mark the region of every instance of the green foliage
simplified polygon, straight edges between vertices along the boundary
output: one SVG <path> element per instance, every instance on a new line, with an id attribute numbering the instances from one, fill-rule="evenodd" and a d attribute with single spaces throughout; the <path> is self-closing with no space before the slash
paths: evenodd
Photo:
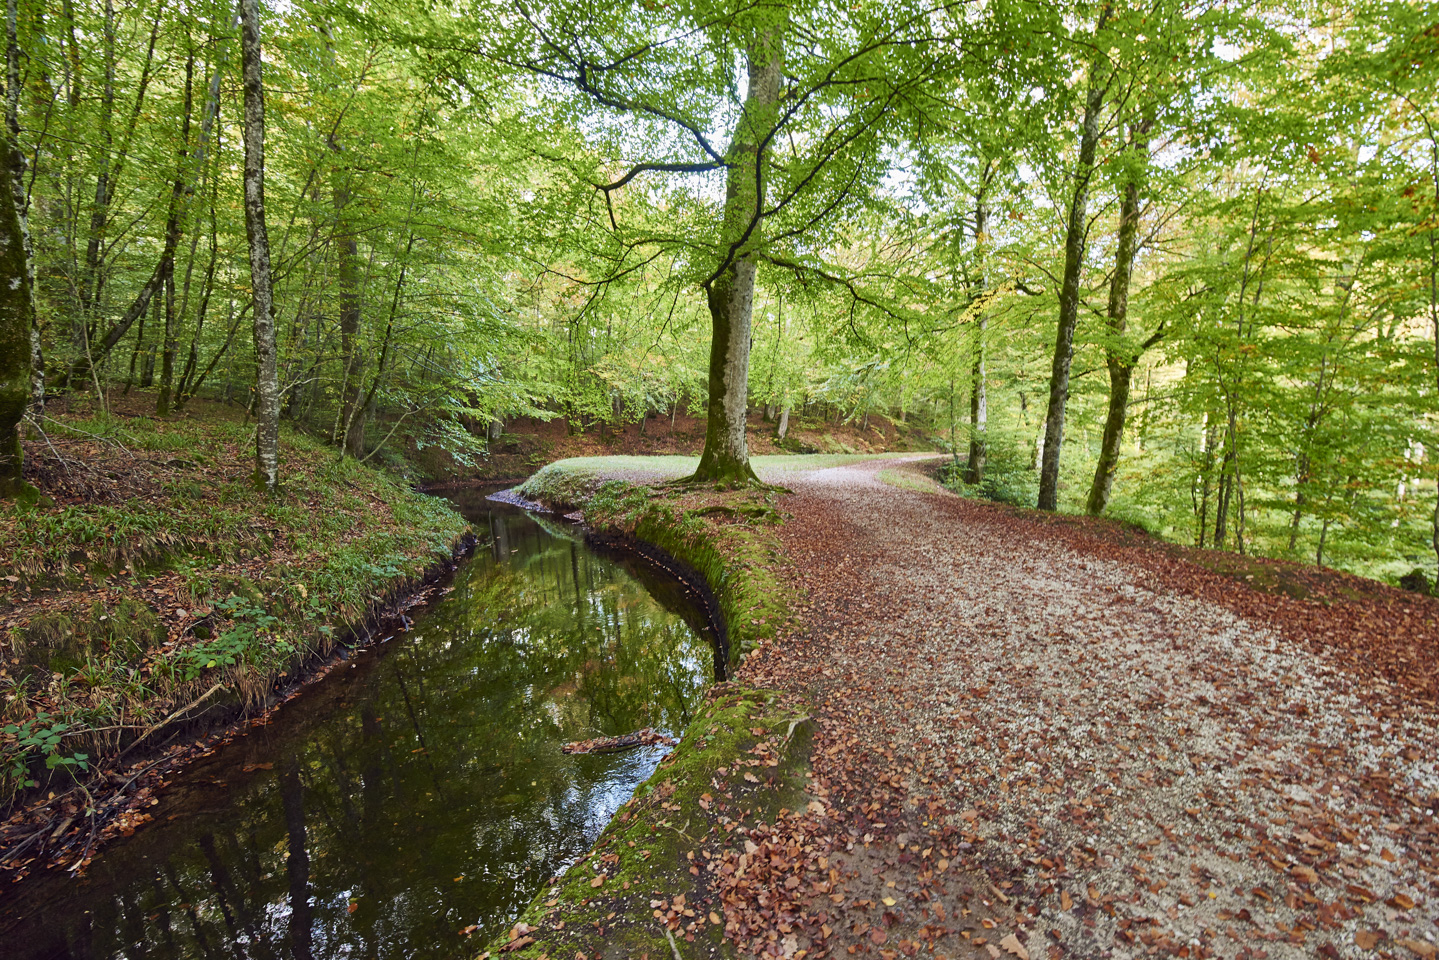
<path id="1" fill-rule="evenodd" d="M 9 778 L 26 786 L 35 786 L 37 782 L 29 776 L 30 763 L 42 759 L 47 770 L 57 769 L 86 771 L 89 767 L 89 756 L 84 752 L 62 753 L 61 743 L 72 725 L 58 720 L 46 711 L 38 711 L 33 718 L 28 718 L 18 723 L 7 724 L 0 731 L 3 735 L 0 745 L 0 767 Z"/>
<path id="2" fill-rule="evenodd" d="M 267 166 L 285 416 L 309 435 L 379 461 L 397 450 L 443 448 L 462 466 L 486 454 L 485 429 L 518 416 L 563 417 L 575 433 L 705 409 L 709 384 L 709 285 L 741 251 L 758 265 L 748 399 L 808 419 L 861 425 L 871 413 L 900 414 L 963 452 L 981 432 L 969 413 L 981 361 L 994 455 L 982 494 L 1023 502 L 1034 484 L 1023 466 L 1046 413 L 1070 204 L 1086 186 L 1088 237 L 1078 276 L 1079 321 L 1066 404 L 1060 508 L 1083 507 L 1108 401 L 1108 360 L 1138 358 L 1111 507 L 1179 539 L 1315 560 L 1389 578 L 1431 561 L 1439 386 L 1432 339 L 1439 328 L 1439 120 L 1433 3 L 1065 5 L 1006 0 L 981 7 L 900 3 L 774 6 L 560 2 L 526 18 L 499 0 L 445 6 L 401 0 L 386 7 L 277 5 L 263 11 L 268 85 Z M 112 394 L 156 381 L 164 347 L 148 308 L 124 331 L 113 323 L 139 306 L 172 222 L 179 234 L 172 300 L 179 391 L 245 404 L 251 374 L 233 11 L 227 4 L 79 6 L 46 0 L 16 26 L 24 63 L 92 63 L 88 71 L 28 70 L 18 108 L 50 369 L 107 394 L 94 416 L 61 428 L 207 465 L 219 453 L 144 422 L 107 415 Z M 37 510 L 16 555 L 27 577 L 61 576 L 69 543 L 108 569 L 180 549 L 257 541 L 227 510 L 170 525 L 115 504 L 110 511 Z M 733 145 L 763 140 L 766 203 L 751 231 L 724 219 Z M 1123 325 L 1110 318 L 1121 193 L 1139 190 L 1139 242 Z M 745 119 L 746 56 L 762 49 L 784 52 L 781 109 Z M 1093 91 L 1099 141 L 1092 169 L 1079 170 L 1077 131 Z M 194 475 L 165 478 L 176 497 L 201 495 Z M 222 441 L 243 449 L 250 428 L 237 420 Z M 247 492 L 226 487 L 219 503 L 241 503 Z"/>
<path id="3" fill-rule="evenodd" d="M 46 713 L 94 756 L 103 755 L 217 684 L 225 692 L 216 698 L 248 708 L 260 705 L 277 679 L 305 656 L 332 647 L 339 630 L 368 618 L 378 603 L 417 581 L 430 567 L 451 559 L 453 546 L 469 527 L 445 502 L 413 491 L 394 479 L 351 459 L 339 462 L 324 444 L 288 430 L 281 434 L 288 479 L 278 496 L 257 494 L 225 460 L 227 445 L 247 442 L 242 426 L 205 407 L 210 416 L 168 421 L 112 420 L 103 439 L 109 469 L 144 494 L 122 503 L 83 503 L 48 509 L 15 505 L 0 511 L 0 543 L 31 588 L 80 587 L 79 600 L 62 609 L 39 610 L 17 633 L 15 670 L 8 679 L 7 716 L 21 725 Z M 48 429 L 96 443 L 98 422 L 66 418 L 51 422 Z M 23 782 L 0 778 L 0 795 L 14 792 Z M 190 484 L 159 482 L 177 476 L 189 478 Z M 94 600 L 97 581 L 108 588 Z"/>

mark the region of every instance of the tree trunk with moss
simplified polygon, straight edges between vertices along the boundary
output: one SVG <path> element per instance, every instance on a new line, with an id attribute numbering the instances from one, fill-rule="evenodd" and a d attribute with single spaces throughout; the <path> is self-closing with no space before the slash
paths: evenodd
<path id="1" fill-rule="evenodd" d="M 13 195 L 23 253 L 27 294 L 29 298 L 29 406 L 37 421 L 44 414 L 45 390 L 45 370 L 38 311 L 35 301 L 34 257 L 26 210 L 28 199 L 24 186 L 24 180 L 27 164 L 24 151 L 20 146 L 18 112 L 21 87 L 20 52 L 18 40 L 18 14 L 16 0 L 6 0 L 6 128 L 8 161 L 11 174 L 10 189 Z"/>
<path id="2" fill-rule="evenodd" d="M 722 267 L 705 287 L 712 323 L 706 439 L 698 468 L 692 478 L 697 481 L 754 480 L 747 449 L 747 393 L 752 314 L 757 267 L 754 251 L 761 239 L 766 168 L 765 141 L 774 123 L 782 73 L 781 24 L 761 32 L 747 54 L 749 85 L 745 103 L 727 155 L 727 187 L 721 241 Z"/>
<path id="3" fill-rule="evenodd" d="M 23 455 L 20 443 L 20 430 L 31 395 L 31 332 L 33 324 L 33 302 L 23 232 L 13 190 L 13 173 L 8 163 L 0 165 L 0 271 L 0 497 L 14 497 L 26 488 L 22 478 Z"/>

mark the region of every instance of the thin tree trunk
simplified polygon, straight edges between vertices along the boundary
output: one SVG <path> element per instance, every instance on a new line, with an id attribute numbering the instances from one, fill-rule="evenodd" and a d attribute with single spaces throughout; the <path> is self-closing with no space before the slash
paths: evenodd
<path id="1" fill-rule="evenodd" d="M 123 393 L 127 395 L 136 383 L 137 363 L 139 370 L 139 378 L 143 387 L 145 365 L 142 358 L 146 349 L 145 326 L 145 318 L 143 314 L 139 318 L 136 341 L 133 347 L 129 363 L 126 382 Z M 152 297 L 150 302 L 154 309 L 150 325 L 152 329 L 158 324 L 160 300 L 156 297 Z"/>
<path id="2" fill-rule="evenodd" d="M 789 426 L 789 420 L 791 409 L 791 404 L 787 401 L 782 406 L 776 433 L 777 438 L 782 440 L 786 438 Z"/>
<path id="3" fill-rule="evenodd" d="M 181 408 L 193 393 L 197 385 L 191 382 L 197 366 L 199 347 L 213 291 L 218 258 L 218 236 L 215 206 L 212 196 L 210 251 L 197 312 L 195 329 L 191 341 L 186 361 L 176 392 L 176 409 Z M 219 178 L 215 177 L 216 185 Z"/>
<path id="4" fill-rule="evenodd" d="M 27 198 L 24 182 L 26 159 L 19 139 L 20 59 L 17 0 L 7 0 L 6 19 L 6 116 L 7 164 L 10 170 L 10 184 L 22 252 L 21 264 L 25 272 L 23 291 L 29 299 L 27 340 L 28 394 L 27 405 L 30 413 L 38 419 L 43 416 L 45 396 L 44 362 L 38 311 L 35 301 L 34 253 L 27 218 Z"/>
<path id="5" fill-rule="evenodd" d="M 171 219 L 167 226 L 166 247 L 169 255 L 162 263 L 165 287 L 164 328 L 161 346 L 161 378 L 157 406 L 157 416 L 169 416 L 174 384 L 174 361 L 178 343 L 177 319 L 175 313 L 175 285 L 174 276 L 175 256 L 181 233 L 181 210 L 188 182 L 188 167 L 190 151 L 191 116 L 193 109 L 194 54 L 192 49 L 187 56 L 181 131 L 181 146 L 172 193 Z"/>
<path id="6" fill-rule="evenodd" d="M 749 464 L 747 441 L 747 396 L 752 313 L 757 265 L 752 251 L 760 240 L 767 169 L 764 143 L 772 125 L 782 80 L 782 25 L 767 31 L 747 53 L 748 93 L 728 154 L 727 190 L 721 239 L 722 269 L 705 287 L 712 324 L 712 335 L 708 382 L 709 391 L 705 445 L 693 480 L 757 480 Z"/>
<path id="7" fill-rule="evenodd" d="M 1108 84 L 1100 79 L 1102 54 L 1097 54 L 1091 66 L 1072 195 L 1065 236 L 1065 265 L 1059 300 L 1059 312 L 1041 464 L 1038 509 L 1056 511 L 1060 461 L 1075 330 L 1077 325 L 1083 264 L 1087 241 L 1087 200 L 1100 133 L 1100 116 Z M 1112 11 L 1107 2 L 1101 10 L 1095 32 L 1097 38 L 1103 30 Z"/>
<path id="8" fill-rule="evenodd" d="M 987 316 L 982 311 L 976 320 L 974 334 L 974 352 L 971 373 L 970 414 L 970 443 L 964 479 L 966 483 L 977 485 L 984 480 L 987 457 L 987 396 L 985 362 Z M 985 283 L 983 254 L 987 240 L 987 222 L 988 212 L 985 206 L 985 194 L 989 180 L 991 167 L 987 165 L 977 191 L 975 207 L 974 237 L 976 249 L 980 254 L 981 263 L 976 294 L 983 295 Z"/>
<path id="9" fill-rule="evenodd" d="M 231 299 L 228 309 L 231 321 L 223 344 L 200 375 L 196 377 L 192 385 L 188 387 L 185 399 L 195 396 L 212 371 L 227 354 L 244 315 L 243 308 L 238 316 L 234 314 L 234 303 Z M 226 382 L 223 398 L 225 402 L 229 402 L 233 383 L 233 360 L 227 365 Z"/>
<path id="10" fill-rule="evenodd" d="M 1234 479 L 1233 467 L 1235 458 L 1233 446 L 1235 438 L 1235 428 L 1231 411 L 1230 423 L 1226 432 L 1225 452 L 1220 465 L 1219 487 L 1216 500 L 1215 523 L 1212 545 L 1215 549 L 1223 549 L 1227 534 L 1227 521 L 1232 495 Z"/>
<path id="11" fill-rule="evenodd" d="M 1215 426 L 1206 420 L 1204 439 L 1205 437 L 1204 461 L 1202 467 L 1202 489 L 1199 522 L 1198 548 L 1204 548 L 1207 533 L 1209 502 L 1212 490 L 1212 474 L 1214 463 Z"/>
<path id="12" fill-rule="evenodd" d="M 334 238 L 338 262 L 339 323 L 341 339 L 342 383 L 340 401 L 340 427 L 334 440 L 340 443 L 343 453 L 358 457 L 364 453 L 364 419 L 363 384 L 364 356 L 360 338 L 362 314 L 361 275 L 356 229 L 350 207 L 351 194 L 347 171 L 339 161 L 345 152 L 333 128 L 327 138 L 327 148 L 335 159 L 331 175 L 331 190 L 335 221 Z M 322 25 L 318 28 L 325 39 L 326 56 L 330 65 L 334 65 L 333 42 L 329 27 Z"/>
<path id="13" fill-rule="evenodd" d="M 278 486 L 279 387 L 269 244 L 265 218 L 264 183 L 264 98 L 259 13 L 259 0 L 241 0 L 243 81 L 244 91 L 244 193 L 245 215 L 250 258 L 256 371 L 256 483 L 272 493 Z"/>
<path id="14" fill-rule="evenodd" d="M 152 76 L 154 53 L 165 4 L 160 2 L 156 8 L 134 104 L 118 153 L 111 159 L 113 143 L 107 121 L 104 137 L 105 141 L 87 242 L 86 264 L 81 277 L 80 292 L 84 329 L 75 331 L 76 357 L 66 378 L 68 384 L 88 376 L 90 365 L 102 362 L 127 331 L 131 323 L 147 309 L 155 288 L 147 282 L 123 319 L 105 337 L 99 349 L 95 345 L 97 319 L 105 281 L 102 250 L 110 205 L 115 195 Z M 113 111 L 115 62 L 113 9 L 108 9 L 106 92 L 102 107 Z"/>
<path id="15" fill-rule="evenodd" d="M 1112 339 L 1105 352 L 1110 384 L 1108 408 L 1099 457 L 1086 506 L 1087 512 L 1094 517 L 1103 513 L 1111 496 L 1112 486 L 1120 455 L 1120 446 L 1126 419 L 1134 366 L 1139 356 L 1123 342 L 1126 333 L 1129 291 L 1137 248 L 1139 213 L 1139 185 L 1136 174 L 1125 185 L 1122 199 L 1114 273 L 1112 277 L 1107 310 L 1107 321 Z M 1140 155 L 1147 154 L 1147 143 L 1143 141 L 1141 132 L 1130 148 Z"/>
<path id="16" fill-rule="evenodd" d="M 22 477 L 23 453 L 20 442 L 20 431 L 30 399 L 31 337 L 33 305 L 30 277 L 21 223 L 13 189 L 13 171 L 9 163 L 0 164 L 0 260 L 0 497 L 15 497 L 27 489 Z"/>
<path id="17" fill-rule="evenodd" d="M 73 320 L 71 336 L 73 350 L 77 357 L 86 354 L 92 311 L 95 305 L 93 299 L 99 295 L 94 288 L 99 272 L 99 259 L 109 197 L 110 166 L 113 147 L 113 116 L 116 62 L 115 43 L 115 19 L 113 0 L 105 0 L 103 36 L 105 67 L 105 77 L 99 112 L 99 131 L 101 151 L 87 241 L 85 265 L 78 287 L 79 310 Z M 72 49 L 74 40 L 72 19 Z"/>

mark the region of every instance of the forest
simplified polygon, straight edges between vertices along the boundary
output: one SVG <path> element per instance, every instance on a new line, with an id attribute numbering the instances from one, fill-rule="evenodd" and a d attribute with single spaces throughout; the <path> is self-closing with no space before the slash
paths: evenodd
<path id="1" fill-rule="evenodd" d="M 333 3 L 190 0 L 7 0 L 3 285 L 0 295 L 0 469 L 11 494 L 26 496 L 20 443 L 58 431 L 46 405 L 85 401 L 98 436 L 116 400 L 135 390 L 164 419 L 198 398 L 234 405 L 253 418 L 256 482 L 284 484 L 275 438 L 281 420 L 349 457 L 383 464 L 404 444 L 473 459 L 515 418 L 562 419 L 573 433 L 689 412 L 708 423 L 698 479 L 747 479 L 746 411 L 760 411 L 782 438 L 791 419 L 868 427 L 871 415 L 917 425 L 953 456 L 948 482 L 958 490 L 1052 511 L 1111 515 L 1174 541 L 1336 567 L 1382 579 L 1434 571 L 1439 538 L 1435 429 L 1439 387 L 1439 8 L 1424 2 L 917 0 L 849 4 L 714 0 Z"/>

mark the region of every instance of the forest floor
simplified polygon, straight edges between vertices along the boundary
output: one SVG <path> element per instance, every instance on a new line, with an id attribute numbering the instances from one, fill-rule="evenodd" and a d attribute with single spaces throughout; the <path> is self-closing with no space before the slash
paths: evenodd
<path id="1" fill-rule="evenodd" d="M 799 635 L 762 647 L 738 672 L 744 682 L 802 693 L 817 713 L 812 789 L 830 810 L 816 825 L 813 847 L 830 850 L 828 872 L 813 864 L 784 915 L 806 918 L 810 954 L 985 956 L 1435 956 L 1439 922 L 1439 715 L 1436 709 L 1439 603 L 1370 582 L 1266 561 L 1226 567 L 1110 523 L 1051 516 L 962 498 L 939 491 L 918 467 L 890 462 L 846 465 L 782 478 L 794 492 L 780 507 L 793 515 L 780 530 L 802 605 Z M 760 926 L 751 941 L 784 953 L 785 936 Z"/>
<path id="2" fill-rule="evenodd" d="M 0 874 L 19 875 L 48 861 L 79 869 L 107 836 L 133 833 L 168 775 L 236 729 L 237 717 L 255 718 L 321 671 L 339 641 L 357 642 L 421 598 L 423 583 L 452 569 L 454 554 L 472 539 L 468 523 L 447 503 L 415 492 L 383 472 L 335 456 L 333 449 L 286 426 L 281 435 L 282 485 L 273 497 L 252 487 L 253 427 L 241 410 L 197 400 L 171 418 L 154 418 L 154 394 L 114 395 L 107 413 L 84 401 L 52 403 L 42 433 L 25 439 L 25 476 L 45 498 L 37 504 L 0 504 L 0 825 Z"/>
<path id="3" fill-rule="evenodd" d="M 794 626 L 752 652 L 736 672 L 739 683 L 806 701 L 815 726 L 807 795 L 796 810 L 712 832 L 691 855 L 706 867 L 691 897 L 650 901 L 657 918 L 707 914 L 744 953 L 812 959 L 826 957 L 1435 957 L 1439 920 L 1439 602 L 1351 576 L 1165 544 L 1118 523 L 1042 513 L 956 496 L 929 479 L 933 458 L 857 462 L 760 476 L 784 484 L 781 573 L 797 602 Z M 638 460 L 613 472 L 636 483 L 664 479 L 662 464 Z"/>

